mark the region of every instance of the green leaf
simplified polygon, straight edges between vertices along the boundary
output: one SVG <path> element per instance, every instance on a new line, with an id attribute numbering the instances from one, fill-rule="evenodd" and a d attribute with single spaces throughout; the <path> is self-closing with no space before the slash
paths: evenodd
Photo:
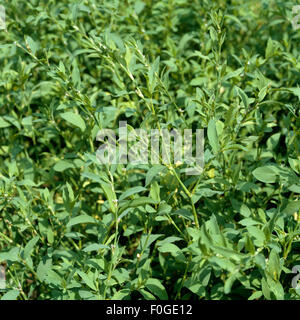
<path id="1" fill-rule="evenodd" d="M 150 193 L 150 197 L 154 200 L 158 202 L 160 202 L 160 187 L 157 182 L 158 181 L 154 181 L 151 185 Z"/>
<path id="2" fill-rule="evenodd" d="M 274 150 L 276 147 L 278 145 L 281 134 L 280 131 L 279 133 L 273 134 L 267 141 L 267 146 L 269 150 Z"/>
<path id="3" fill-rule="evenodd" d="M 276 182 L 276 178 L 277 176 L 275 171 L 269 166 L 262 166 L 264 167 L 259 167 L 255 169 L 252 173 L 256 179 L 262 182 L 267 183 L 274 183 Z"/>
<path id="4" fill-rule="evenodd" d="M 288 202 L 288 203 L 282 211 L 282 212 L 286 214 L 291 215 L 295 213 L 298 213 L 300 209 L 300 200 L 296 201 L 292 201 Z"/>
<path id="5" fill-rule="evenodd" d="M 203 83 L 205 80 L 205 78 L 203 77 L 197 77 L 193 79 L 192 79 L 190 83 L 191 86 L 199 86 L 203 85 Z"/>
<path id="6" fill-rule="evenodd" d="M 225 76 L 224 75 L 223 81 L 226 81 L 232 78 L 237 77 L 244 71 L 244 67 L 242 67 L 234 71 L 229 73 Z"/>
<path id="7" fill-rule="evenodd" d="M 247 229 L 250 235 L 254 237 L 257 240 L 253 242 L 258 246 L 262 246 L 264 243 L 266 239 L 265 240 L 265 235 L 263 231 L 258 228 L 254 226 L 247 226 Z"/>
<path id="8" fill-rule="evenodd" d="M 284 291 L 282 286 L 279 282 L 274 280 L 270 277 L 267 274 L 267 285 L 270 292 L 270 297 L 272 300 L 274 295 L 277 300 L 283 300 L 284 298 Z"/>
<path id="9" fill-rule="evenodd" d="M 33 54 L 34 56 L 36 52 L 38 48 L 38 47 L 37 43 L 29 36 L 25 36 L 25 40 L 27 45 Z"/>
<path id="10" fill-rule="evenodd" d="M 57 286 L 61 286 L 63 281 L 63 280 L 58 273 L 51 269 L 48 269 L 45 276 L 45 282 L 48 282 L 46 283 L 51 284 Z"/>
<path id="11" fill-rule="evenodd" d="M 159 299 L 164 300 L 168 300 L 168 295 L 164 286 L 162 285 L 160 280 L 153 278 L 149 278 L 146 283 L 145 287 L 151 292 L 159 298 Z"/>
<path id="12" fill-rule="evenodd" d="M 37 268 L 37 276 L 39 280 L 43 282 L 46 278 L 47 277 L 47 273 L 51 270 L 52 263 L 51 259 L 46 259 L 48 260 L 43 261 L 45 260 L 40 261 L 40 262 Z"/>
<path id="13" fill-rule="evenodd" d="M 205 286 L 202 284 L 191 280 L 193 279 L 188 279 L 183 286 L 187 288 L 195 294 L 201 297 L 205 296 L 205 291 L 206 293 Z"/>
<path id="14" fill-rule="evenodd" d="M 0 252 L 0 261 L 3 262 L 7 260 L 8 261 L 15 262 L 20 260 L 19 258 L 20 248 L 18 247 L 13 247 L 7 252 Z"/>
<path id="15" fill-rule="evenodd" d="M 146 175 L 146 185 L 144 186 L 148 186 L 151 183 L 154 178 L 155 177 L 161 172 L 166 169 L 164 166 L 160 165 L 154 165 L 154 166 L 150 168 Z"/>
<path id="16" fill-rule="evenodd" d="M 84 121 L 80 115 L 72 112 L 66 112 L 59 115 L 65 120 L 73 125 L 78 127 L 80 128 L 82 132 L 84 132 L 86 128 L 85 122 Z"/>
<path id="17" fill-rule="evenodd" d="M 155 89 L 157 80 L 156 79 L 156 75 L 158 75 L 159 69 L 159 67 L 160 57 L 158 56 L 150 67 L 148 73 L 148 89 L 150 93 L 153 93 L 154 89 Z"/>
<path id="18" fill-rule="evenodd" d="M 268 40 L 266 49 L 265 54 L 265 58 L 267 59 L 271 57 L 274 53 L 274 43 L 272 39 L 270 37 Z"/>
<path id="19" fill-rule="evenodd" d="M 120 214 L 125 210 L 128 208 L 133 208 L 141 206 L 145 206 L 147 204 L 153 204 L 151 205 L 157 204 L 157 201 L 154 200 L 150 198 L 146 197 L 141 197 L 134 199 L 130 201 L 129 200 L 122 204 L 122 205 L 120 204 L 119 214 Z"/>
<path id="20" fill-rule="evenodd" d="M 117 212 L 118 202 L 113 186 L 111 183 L 107 183 L 103 182 L 102 181 L 101 186 L 110 205 L 111 210 L 114 214 L 115 213 Z"/>
<path id="21" fill-rule="evenodd" d="M 249 217 L 251 216 L 251 212 L 249 208 L 244 204 L 242 204 L 240 209 L 240 213 L 245 217 Z"/>
<path id="22" fill-rule="evenodd" d="M 122 289 L 118 291 L 112 296 L 111 300 L 123 300 L 127 297 L 130 296 L 131 290 L 129 289 Z"/>
<path id="23" fill-rule="evenodd" d="M 90 172 L 84 172 L 83 171 L 82 176 L 92 180 L 93 181 L 99 183 L 100 185 L 105 182 L 99 177 L 100 176 Z"/>
<path id="24" fill-rule="evenodd" d="M 94 281 L 92 277 L 92 274 L 89 274 L 89 275 L 83 272 L 78 270 L 77 272 L 80 276 L 86 285 L 88 286 L 93 290 L 97 291 L 97 289 L 94 283 Z"/>
<path id="25" fill-rule="evenodd" d="M 220 148 L 217 131 L 216 128 L 216 123 L 214 119 L 211 119 L 208 124 L 207 135 L 208 133 L 208 139 L 211 146 L 213 150 L 214 154 L 217 154 Z"/>
<path id="26" fill-rule="evenodd" d="M 300 88 L 296 87 L 294 88 L 288 88 L 288 90 L 292 92 L 294 95 L 298 97 L 298 98 L 300 102 Z"/>
<path id="27" fill-rule="evenodd" d="M 28 259 L 26 258 L 29 257 L 35 246 L 39 240 L 39 236 L 36 236 L 28 242 L 24 249 L 24 259 Z"/>
<path id="28" fill-rule="evenodd" d="M 234 273 L 233 275 L 229 275 L 231 276 L 225 281 L 224 288 L 224 292 L 225 294 L 229 294 L 231 291 L 232 286 L 236 279 L 236 275 Z"/>
<path id="29" fill-rule="evenodd" d="M 18 290 L 13 289 L 9 291 L 2 296 L 1 300 L 16 300 L 20 293 Z"/>
<path id="30" fill-rule="evenodd" d="M 71 161 L 62 160 L 58 161 L 54 166 L 53 169 L 58 172 L 62 172 L 68 169 L 73 169 L 75 168 L 74 164 Z"/>
<path id="31" fill-rule="evenodd" d="M 143 289 L 139 289 L 139 291 L 143 296 L 145 299 L 146 300 L 156 300 L 156 297 L 147 291 Z"/>
<path id="32" fill-rule="evenodd" d="M 269 256 L 268 267 L 269 272 L 275 281 L 279 280 L 281 270 L 280 259 L 278 254 L 275 249 L 272 249 Z"/>
<path id="33" fill-rule="evenodd" d="M 103 249 L 110 249 L 110 247 L 106 245 L 94 243 L 95 244 L 91 244 L 84 248 L 83 250 L 84 252 L 88 252 L 97 251 Z"/>
<path id="34" fill-rule="evenodd" d="M 198 190 L 197 188 L 192 196 L 193 203 L 199 202 L 198 201 L 202 198 L 206 198 L 211 197 L 217 194 L 223 194 L 223 191 L 214 190 L 207 188 L 199 188 Z"/>
<path id="35" fill-rule="evenodd" d="M 5 121 L 3 117 L 0 116 L 0 128 L 4 128 L 12 126 L 11 125 L 9 122 Z"/>
<path id="36" fill-rule="evenodd" d="M 72 217 L 68 223 L 67 223 L 66 227 L 71 227 L 78 224 L 85 224 L 89 223 L 96 224 L 97 222 L 94 218 L 88 215 L 84 214 L 84 215 L 77 216 L 73 218 Z"/>
<path id="37" fill-rule="evenodd" d="M 249 99 L 245 92 L 241 89 L 239 87 L 235 87 L 239 96 L 240 96 L 246 109 L 249 107 Z"/>
<path id="38" fill-rule="evenodd" d="M 261 286 L 262 292 L 264 296 L 267 300 L 271 300 L 271 292 L 268 284 L 265 278 L 262 278 L 261 282 Z"/>
<path id="39" fill-rule="evenodd" d="M 134 187 L 127 190 L 123 193 L 122 194 L 119 198 L 119 201 L 121 201 L 127 198 L 132 195 L 137 194 L 141 192 L 146 191 L 147 189 L 141 186 L 136 186 L 138 187 Z"/>
<path id="40" fill-rule="evenodd" d="M 163 253 L 170 253 L 176 258 L 177 258 L 182 261 L 185 261 L 185 257 L 184 255 L 179 248 L 179 247 L 172 243 L 163 243 L 162 245 L 158 247 L 158 250 Z"/>
<path id="41" fill-rule="evenodd" d="M 214 245 L 210 247 L 213 248 L 215 252 L 219 253 L 221 255 L 226 258 L 236 260 L 238 263 L 243 257 L 244 259 L 245 255 L 234 250 Z"/>
<path id="42" fill-rule="evenodd" d="M 261 102 L 265 97 L 267 93 L 269 86 L 270 85 L 266 85 L 266 86 L 262 88 L 259 92 L 258 97 L 258 101 Z"/>
<path id="43" fill-rule="evenodd" d="M 208 260 L 211 264 L 212 265 L 216 265 L 216 264 L 221 268 L 230 272 L 234 272 L 236 268 L 236 264 L 232 262 L 227 258 L 221 258 L 214 256 L 213 256 L 208 259 Z"/>
<path id="44" fill-rule="evenodd" d="M 262 295 L 262 291 L 257 291 L 253 293 L 248 299 L 249 300 L 255 300 L 259 299 Z"/>
<path id="45" fill-rule="evenodd" d="M 78 68 L 78 66 L 76 62 L 76 60 L 74 60 L 73 65 L 72 76 L 72 80 L 74 84 L 75 87 L 78 88 L 80 87 L 81 83 L 80 72 Z M 84 131 L 83 129 L 82 131 Z"/>

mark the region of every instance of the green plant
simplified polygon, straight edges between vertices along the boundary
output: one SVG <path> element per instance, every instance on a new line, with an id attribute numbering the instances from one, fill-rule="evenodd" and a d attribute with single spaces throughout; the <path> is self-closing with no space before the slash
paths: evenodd
<path id="1" fill-rule="evenodd" d="M 251 0 L 246 2 L 217 0 L 213 1 L 168 0 L 122 1 L 58 1 L 1 1 L 6 10 L 7 30 L 0 30 L 0 262 L 6 269 L 6 289 L 0 289 L 3 299 L 205 299 L 225 300 L 246 299 L 299 299 L 299 289 L 291 288 L 292 268 L 300 262 L 299 247 L 300 195 L 299 82 L 300 70 L 299 31 L 292 30 L 291 19 L 293 2 Z M 186 176 L 182 170 L 183 166 L 172 164 L 144 165 L 122 164 L 100 166 L 96 158 L 97 132 L 104 128 L 117 129 L 120 120 L 127 121 L 129 129 L 205 129 L 205 165 L 201 176 Z"/>

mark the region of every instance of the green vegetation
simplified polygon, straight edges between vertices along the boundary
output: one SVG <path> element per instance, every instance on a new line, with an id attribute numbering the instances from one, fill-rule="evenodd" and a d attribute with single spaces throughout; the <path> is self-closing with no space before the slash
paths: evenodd
<path id="1" fill-rule="evenodd" d="M 6 29 L 0 31 L 0 263 L 6 269 L 6 289 L 0 289 L 1 299 L 212 299 L 216 300 L 253 299 L 278 299 L 295 300 L 300 298 L 300 290 L 292 287 L 293 267 L 300 264 L 300 115 L 299 111 L 300 91 L 300 30 L 294 30 L 291 23 L 294 1 L 264 0 L 232 1 L 155 0 L 66 1 L 9 0 L 0 2 L 6 9 Z M 135 165 L 131 164 L 99 165 L 95 155 L 99 143 L 95 137 L 101 128 L 118 129 L 119 120 L 127 121 L 129 128 L 205 129 L 205 165 L 201 176 L 188 176 L 182 171 L 185 165 Z"/>

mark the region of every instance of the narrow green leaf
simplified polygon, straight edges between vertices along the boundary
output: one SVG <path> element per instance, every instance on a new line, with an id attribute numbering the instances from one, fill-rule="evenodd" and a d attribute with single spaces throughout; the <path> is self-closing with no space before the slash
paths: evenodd
<path id="1" fill-rule="evenodd" d="M 217 154 L 220 148 L 217 132 L 216 127 L 216 123 L 214 119 L 211 119 L 208 124 L 207 135 L 208 133 L 208 139 L 211 146 L 213 150 L 214 154 Z"/>
<path id="2" fill-rule="evenodd" d="M 36 236 L 28 242 L 24 249 L 24 259 L 27 259 L 33 250 L 35 246 L 39 240 L 39 236 Z"/>
<path id="3" fill-rule="evenodd" d="M 77 216 L 73 218 L 72 217 L 68 223 L 67 223 L 66 227 L 71 227 L 78 224 L 94 223 L 94 224 L 98 222 L 92 217 L 88 215 L 84 214 L 84 215 Z"/>

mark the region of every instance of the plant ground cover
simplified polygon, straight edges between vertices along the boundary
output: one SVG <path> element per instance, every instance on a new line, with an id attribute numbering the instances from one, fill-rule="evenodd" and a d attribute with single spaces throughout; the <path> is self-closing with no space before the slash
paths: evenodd
<path id="1" fill-rule="evenodd" d="M 292 283 L 294 266 L 300 265 L 300 149 L 299 128 L 300 30 L 295 30 L 291 24 L 293 1 L 264 0 L 232 1 L 153 0 L 67 1 L 10 0 L 1 2 L 6 12 L 6 29 L 0 31 L 0 263 L 6 274 L 6 284 L 0 291 L 1 299 L 172 299 L 194 300 L 277 299 L 296 300 L 300 298 L 300 291 Z M 132 164 L 100 165 L 95 155 L 98 147 L 97 132 L 104 128 L 117 130 L 119 121 L 127 121 L 128 128 L 205 129 L 205 160 L 203 172 L 197 176 L 187 176 L 183 171 L 184 165 L 136 165 Z"/>

